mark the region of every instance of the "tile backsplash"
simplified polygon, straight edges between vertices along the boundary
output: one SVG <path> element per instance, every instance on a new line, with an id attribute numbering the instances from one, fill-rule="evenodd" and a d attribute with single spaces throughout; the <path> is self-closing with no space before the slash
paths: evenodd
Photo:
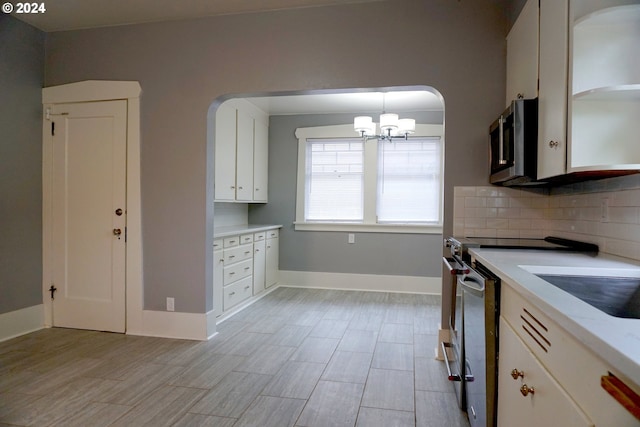
<path id="1" fill-rule="evenodd" d="M 551 235 L 598 244 L 601 252 L 640 260 L 640 174 L 632 176 L 587 182 L 550 189 L 523 189 L 489 186 L 474 187 L 468 186 L 454 188 L 454 235 L 468 237 L 509 237 L 540 238 Z"/>

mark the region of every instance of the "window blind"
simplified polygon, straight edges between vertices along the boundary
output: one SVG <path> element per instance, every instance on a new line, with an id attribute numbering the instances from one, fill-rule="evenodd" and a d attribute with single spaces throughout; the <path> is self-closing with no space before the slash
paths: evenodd
<path id="1" fill-rule="evenodd" d="M 442 144 L 439 137 L 421 138 L 412 138 L 407 141 L 379 142 L 378 155 L 378 172 L 377 217 L 379 223 L 437 223 L 440 217 Z"/>
<path id="2" fill-rule="evenodd" d="M 364 147 L 361 139 L 307 139 L 306 184 L 305 215 L 305 221 L 348 222 L 361 222 L 363 218 L 363 177 Z"/>

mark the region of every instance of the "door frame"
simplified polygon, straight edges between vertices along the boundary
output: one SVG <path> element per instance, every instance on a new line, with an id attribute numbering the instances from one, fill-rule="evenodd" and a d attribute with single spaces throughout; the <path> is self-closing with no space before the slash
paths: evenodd
<path id="1" fill-rule="evenodd" d="M 53 104 L 76 103 L 98 101 L 127 100 L 127 164 L 126 168 L 127 236 L 125 272 L 125 302 L 126 308 L 125 333 L 141 330 L 143 318 L 143 290 L 141 206 L 140 155 L 140 96 L 142 91 L 139 83 L 134 81 L 103 81 L 90 80 L 67 84 L 42 88 L 43 118 L 43 168 L 42 172 L 43 210 L 43 292 L 44 326 L 50 328 L 53 324 L 53 309 L 49 289 L 52 283 L 52 175 L 53 171 L 52 164 L 51 128 L 47 116 L 47 108 Z"/>

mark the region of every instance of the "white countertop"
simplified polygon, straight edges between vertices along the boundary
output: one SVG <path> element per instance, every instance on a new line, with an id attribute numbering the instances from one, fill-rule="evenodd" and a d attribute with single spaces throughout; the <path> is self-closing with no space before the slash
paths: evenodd
<path id="1" fill-rule="evenodd" d="M 232 226 L 218 227 L 214 228 L 214 239 L 235 235 L 242 234 L 259 232 L 274 229 L 281 228 L 283 225 L 269 224 L 245 224 L 243 225 L 236 225 Z"/>
<path id="2" fill-rule="evenodd" d="M 569 274 L 632 277 L 640 277 L 640 263 L 628 259 L 602 254 L 596 256 L 585 254 L 551 251 L 500 249 L 478 249 L 470 249 L 471 255 L 501 278 L 503 282 L 510 286 L 602 359 L 640 386 L 640 320 L 613 317 L 567 293 L 538 277 L 534 274 Z"/>

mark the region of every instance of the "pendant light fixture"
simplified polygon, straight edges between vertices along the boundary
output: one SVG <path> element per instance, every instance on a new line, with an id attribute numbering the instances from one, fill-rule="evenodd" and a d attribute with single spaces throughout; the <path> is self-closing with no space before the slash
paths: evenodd
<path id="1" fill-rule="evenodd" d="M 382 113 L 379 117 L 379 122 L 380 134 L 377 133 L 377 125 L 370 116 L 358 116 L 354 118 L 354 130 L 359 133 L 362 138 L 366 140 L 373 139 L 377 139 L 386 140 L 390 142 L 394 139 L 408 139 L 409 135 L 415 132 L 415 119 L 399 119 L 398 114 L 390 113 L 386 113 L 385 108 L 385 95 L 383 92 L 383 109 Z"/>

